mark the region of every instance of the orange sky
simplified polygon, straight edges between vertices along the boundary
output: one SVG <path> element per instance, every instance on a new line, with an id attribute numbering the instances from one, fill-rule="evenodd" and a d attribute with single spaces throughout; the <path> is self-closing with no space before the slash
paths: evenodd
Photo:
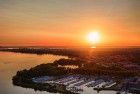
<path id="1" fill-rule="evenodd" d="M 90 45 L 86 38 L 89 31 L 95 30 L 99 31 L 101 37 L 100 42 L 96 45 L 103 46 L 140 46 L 140 11 L 139 13 L 140 5 L 140 0 L 0 0 L 0 13 L 3 15 L 0 15 L 0 45 L 5 46 L 11 45 L 12 46 L 85 46 Z"/>

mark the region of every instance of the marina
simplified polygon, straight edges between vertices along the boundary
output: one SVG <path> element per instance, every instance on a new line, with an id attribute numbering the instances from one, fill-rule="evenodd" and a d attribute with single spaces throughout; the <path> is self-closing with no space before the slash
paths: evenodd
<path id="1" fill-rule="evenodd" d="M 115 80 L 110 77 L 100 77 L 80 75 L 66 75 L 68 76 L 63 76 L 63 77 L 58 79 L 54 79 L 53 77 L 46 76 L 38 78 L 32 78 L 33 82 L 38 83 L 46 83 L 51 84 L 62 85 L 66 86 L 66 90 L 67 90 L 74 93 L 82 93 L 87 94 L 83 92 L 87 91 L 85 90 L 92 89 L 94 92 L 94 89 L 101 90 L 105 90 L 103 89 L 108 90 L 106 89 L 111 90 L 111 88 L 114 86 L 116 86 L 116 89 L 118 85 L 118 92 L 115 93 L 118 94 L 129 94 L 129 90 L 134 90 L 134 87 L 136 88 L 135 89 L 139 89 L 139 79 L 140 79 L 139 77 L 127 79 L 125 79 L 125 83 L 122 83 L 122 85 L 118 84 Z M 137 80 L 137 83 L 132 81 Z M 128 84 L 130 85 L 128 89 Z M 135 84 L 136 86 L 134 86 Z M 129 82 L 130 81 L 132 82 Z"/>
<path id="2" fill-rule="evenodd" d="M 54 85 L 64 85 L 66 86 L 66 90 L 67 90 L 74 93 L 83 93 L 88 89 L 90 89 L 94 90 L 94 88 L 100 89 L 102 88 L 106 88 L 106 89 L 110 88 L 115 85 L 117 84 L 114 80 L 109 77 L 108 78 L 106 77 L 95 77 L 93 76 L 91 77 L 83 75 L 66 75 L 68 76 L 63 76 L 63 77 L 58 79 L 54 79 L 53 77 L 46 76 L 38 78 L 33 78 L 33 80 L 32 78 L 33 82 L 38 83 L 46 83 Z M 117 94 L 124 94 L 122 93 L 126 91 L 118 91 Z"/>

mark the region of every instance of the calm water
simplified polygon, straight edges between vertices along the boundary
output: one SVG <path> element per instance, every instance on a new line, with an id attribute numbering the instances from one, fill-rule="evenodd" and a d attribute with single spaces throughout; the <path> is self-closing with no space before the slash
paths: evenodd
<path id="1" fill-rule="evenodd" d="M 48 63 L 52 62 L 61 58 L 69 58 L 65 56 L 48 55 L 43 55 L 27 54 L 14 53 L 8 52 L 0 52 L 0 94 L 50 94 L 50 93 L 43 91 L 45 92 L 36 91 L 36 92 L 32 89 L 28 89 L 16 86 L 13 86 L 12 81 L 12 76 L 14 76 L 15 75 L 17 71 L 25 69 L 28 69 L 37 65 L 44 63 Z M 86 89 L 88 90 L 82 93 L 87 94 L 116 94 L 116 92 L 112 91 L 103 91 L 99 93 L 98 93 L 92 89 Z"/>
<path id="2" fill-rule="evenodd" d="M 36 93 L 33 89 L 26 89 L 21 87 L 13 86 L 12 81 L 12 76 L 16 74 L 17 71 L 25 69 L 28 69 L 37 65 L 44 63 L 48 63 L 52 62 L 61 58 L 68 58 L 68 57 L 52 55 L 44 55 L 28 54 L 13 53 L 9 52 L 0 52 L 0 94 L 51 94 L 47 92 L 41 92 L 37 91 Z"/>

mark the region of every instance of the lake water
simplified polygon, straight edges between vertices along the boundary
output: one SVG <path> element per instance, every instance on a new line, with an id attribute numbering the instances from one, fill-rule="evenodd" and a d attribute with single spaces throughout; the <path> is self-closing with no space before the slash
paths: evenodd
<path id="1" fill-rule="evenodd" d="M 44 92 L 36 91 L 32 90 L 34 89 L 28 89 L 16 86 L 15 87 L 12 83 L 12 78 L 16 73 L 17 71 L 25 69 L 28 69 L 37 65 L 44 63 L 50 63 L 61 58 L 69 58 L 65 56 L 48 55 L 44 55 L 28 54 L 15 53 L 9 52 L 0 52 L 0 94 L 54 94 L 52 93 L 51 93 L 43 91 Z M 116 94 L 116 92 L 114 91 L 102 91 L 99 93 L 98 93 L 92 89 L 88 89 L 87 87 L 87 91 L 83 92 L 83 94 Z"/>
<path id="2" fill-rule="evenodd" d="M 25 69 L 28 69 L 37 65 L 44 63 L 50 63 L 61 58 L 69 58 L 65 56 L 48 55 L 44 55 L 28 54 L 15 53 L 7 52 L 0 52 L 0 94 L 51 94 L 47 92 L 41 92 L 37 91 L 36 93 L 33 89 L 26 89 L 21 87 L 15 86 L 12 84 L 12 78 L 16 73 L 17 71 Z"/>

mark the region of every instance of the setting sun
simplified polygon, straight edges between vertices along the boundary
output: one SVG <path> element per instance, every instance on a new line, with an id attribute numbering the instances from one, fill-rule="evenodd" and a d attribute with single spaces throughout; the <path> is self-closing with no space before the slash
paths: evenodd
<path id="1" fill-rule="evenodd" d="M 3 15 L 0 15 L 0 77 L 0 94 L 53 94 L 57 92 L 57 94 L 123 94 L 140 94 L 140 16 L 140 0 L 0 0 L 0 13 Z"/>
<path id="2" fill-rule="evenodd" d="M 92 31 L 94 32 L 90 32 L 88 35 L 88 41 L 91 43 L 98 43 L 100 39 L 100 36 L 98 32 L 96 31 Z"/>

